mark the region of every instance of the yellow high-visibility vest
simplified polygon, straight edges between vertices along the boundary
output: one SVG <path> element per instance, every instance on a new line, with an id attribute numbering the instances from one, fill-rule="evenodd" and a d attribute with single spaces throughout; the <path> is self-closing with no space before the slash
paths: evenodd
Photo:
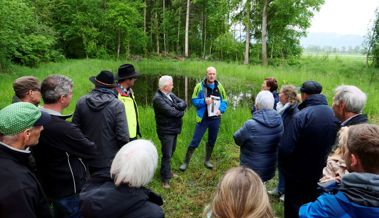
<path id="1" fill-rule="evenodd" d="M 138 110 L 137 105 L 134 99 L 134 95 L 132 93 L 132 97 L 125 95 L 123 95 L 118 92 L 118 99 L 124 104 L 127 122 L 128 125 L 129 135 L 130 138 L 134 138 L 137 137 L 138 125 Z"/>

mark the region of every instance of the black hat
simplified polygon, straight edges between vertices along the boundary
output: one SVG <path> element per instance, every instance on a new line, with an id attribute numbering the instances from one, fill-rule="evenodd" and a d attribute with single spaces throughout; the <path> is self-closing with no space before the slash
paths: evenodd
<path id="1" fill-rule="evenodd" d="M 322 88 L 321 84 L 315 81 L 307 81 L 303 83 L 300 89 L 300 90 L 302 93 L 311 94 L 320 94 L 322 90 Z"/>
<path id="2" fill-rule="evenodd" d="M 96 87 L 108 88 L 112 88 L 115 87 L 114 78 L 114 76 L 112 72 L 106 70 L 102 70 L 96 77 L 94 76 L 90 77 L 89 80 L 96 85 Z"/>
<path id="3" fill-rule="evenodd" d="M 125 79 L 134 78 L 140 76 L 140 74 L 139 73 L 135 71 L 134 66 L 131 64 L 122 64 L 118 69 L 118 74 L 116 76 L 116 80 L 121 80 Z"/>

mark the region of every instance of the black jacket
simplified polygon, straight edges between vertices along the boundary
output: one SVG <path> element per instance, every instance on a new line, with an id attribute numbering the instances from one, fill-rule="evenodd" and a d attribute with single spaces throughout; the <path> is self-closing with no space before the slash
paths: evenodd
<path id="1" fill-rule="evenodd" d="M 109 172 L 112 160 L 119 149 L 129 141 L 129 135 L 124 106 L 122 102 L 118 100 L 116 94 L 111 89 L 97 88 L 85 96 L 81 97 L 77 103 L 73 119 L 73 123 L 77 125 L 88 138 L 96 144 L 98 156 L 89 163 L 90 168 L 102 170 Z"/>
<path id="2" fill-rule="evenodd" d="M 159 206 L 163 204 L 162 198 L 148 189 L 144 188 L 133 188 L 123 184 L 118 187 L 114 185 L 113 180 L 106 176 L 95 176 L 89 180 L 89 182 L 85 186 L 80 194 L 81 208 L 80 208 L 83 218 L 103 218 L 107 217 L 118 218 L 162 218 L 164 215 L 162 208 Z"/>
<path id="3" fill-rule="evenodd" d="M 310 95 L 303 103 L 299 105 L 300 112 L 296 113 L 285 132 L 279 148 L 279 157 L 284 168 L 287 177 L 300 182 L 302 181 L 317 182 L 322 175 L 322 170 L 326 163 L 327 156 L 335 142 L 337 130 L 339 125 L 338 119 L 336 119 L 332 110 L 327 104 L 325 96 L 321 94 Z"/>
<path id="4" fill-rule="evenodd" d="M 153 98 L 153 105 L 155 114 L 156 126 L 158 135 L 169 134 L 180 134 L 182 127 L 182 118 L 184 114 L 184 110 L 185 110 L 187 106 L 185 102 L 172 93 L 169 94 L 172 100 L 172 101 L 163 93 L 159 89 Z"/>
<path id="5" fill-rule="evenodd" d="M 9 218 L 21 218 L 25 217 L 32 218 L 50 218 L 51 216 L 47 201 L 40 185 L 34 174 L 31 171 L 29 167 L 30 152 L 26 151 L 24 152 L 11 149 L 0 142 L 0 217 Z"/>
<path id="6" fill-rule="evenodd" d="M 66 121 L 60 116 L 51 114 L 51 121 L 46 125 L 44 125 L 44 129 L 41 133 L 38 145 L 32 148 L 32 153 L 36 162 L 37 176 L 47 196 L 51 200 L 55 200 L 64 197 L 79 193 L 86 180 L 86 167 L 83 161 L 93 159 L 96 157 L 96 148 L 95 144 L 86 138 L 79 128 L 78 128 L 73 124 Z"/>
<path id="7" fill-rule="evenodd" d="M 368 119 L 366 115 L 360 114 L 358 114 L 358 115 L 352 118 L 345 123 L 341 124 L 343 128 L 343 126 L 346 126 L 356 125 L 359 124 L 368 123 Z"/>

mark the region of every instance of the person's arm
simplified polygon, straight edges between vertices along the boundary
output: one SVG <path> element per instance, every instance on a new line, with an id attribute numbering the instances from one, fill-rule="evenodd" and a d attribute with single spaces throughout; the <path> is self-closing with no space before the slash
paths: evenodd
<path id="1" fill-rule="evenodd" d="M 64 140 L 65 142 L 66 147 L 64 148 L 67 152 L 76 156 L 77 157 L 85 159 L 90 159 L 95 158 L 97 154 L 96 151 L 96 147 L 95 143 L 89 140 L 76 125 L 71 123 L 67 123 L 64 128 L 63 136 L 64 137 L 59 140 Z"/>
<path id="2" fill-rule="evenodd" d="M 80 130 L 80 116 L 79 112 L 80 114 L 79 109 L 80 111 L 79 106 L 81 98 L 80 100 L 79 98 L 79 100 L 76 105 L 76 106 L 72 119 L 72 123 L 74 123 Z"/>
<path id="3" fill-rule="evenodd" d="M 224 113 L 226 111 L 228 104 L 228 102 L 226 101 L 228 101 L 226 92 L 224 88 L 221 84 L 219 84 L 219 88 L 221 96 L 220 108 L 219 109 L 221 113 Z"/>
<path id="4" fill-rule="evenodd" d="M 244 126 L 234 133 L 233 137 L 235 142 L 238 146 L 243 146 L 246 141 L 249 137 L 250 136 L 249 129 L 253 128 L 252 127 L 252 120 L 249 120 L 245 122 Z"/>
<path id="5" fill-rule="evenodd" d="M 115 124 L 116 122 L 115 132 L 118 146 L 121 147 L 127 143 L 129 142 L 129 133 L 126 115 L 125 110 L 125 108 L 122 102 L 117 100 L 117 104 L 115 106 Z"/>
<path id="6" fill-rule="evenodd" d="M 283 158 L 290 156 L 295 148 L 295 146 L 298 141 L 301 134 L 300 132 L 302 127 L 302 121 L 301 117 L 297 116 L 295 116 L 289 123 L 287 128 L 282 137 L 283 137 L 280 144 L 279 145 L 279 156 Z"/>
<path id="7" fill-rule="evenodd" d="M 195 86 L 192 97 L 192 104 L 197 108 L 201 108 L 206 106 L 205 98 L 202 89 L 202 85 L 203 84 L 199 83 Z"/>
<path id="8" fill-rule="evenodd" d="M 184 111 L 187 107 L 187 106 L 186 102 L 178 97 L 174 94 L 172 92 L 171 97 L 175 99 L 176 104 L 176 108 L 179 110 Z"/>
<path id="9" fill-rule="evenodd" d="M 184 114 L 184 112 L 179 110 L 174 107 L 169 105 L 162 97 L 155 97 L 153 100 L 153 106 L 156 111 L 169 117 L 182 117 Z"/>
<path id="10" fill-rule="evenodd" d="M 324 194 L 319 197 L 318 197 L 316 201 L 305 204 L 300 207 L 299 212 L 299 218 L 324 218 L 335 217 L 339 217 L 341 216 L 336 216 L 335 211 L 341 208 L 338 204 L 338 202 L 333 203 L 333 200 L 329 199 L 328 198 L 329 194 Z M 342 214 L 345 214 L 345 212 L 341 210 Z"/>

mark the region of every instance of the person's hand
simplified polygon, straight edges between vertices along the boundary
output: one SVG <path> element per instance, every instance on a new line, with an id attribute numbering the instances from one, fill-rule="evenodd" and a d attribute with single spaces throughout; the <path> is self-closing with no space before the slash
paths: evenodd
<path id="1" fill-rule="evenodd" d="M 219 110 L 217 110 L 215 114 L 217 115 L 215 116 L 220 116 L 221 115 L 221 111 Z"/>
<path id="2" fill-rule="evenodd" d="M 205 101 L 207 105 L 214 103 L 213 102 L 213 101 L 210 97 L 206 97 L 208 98 L 205 98 Z"/>

